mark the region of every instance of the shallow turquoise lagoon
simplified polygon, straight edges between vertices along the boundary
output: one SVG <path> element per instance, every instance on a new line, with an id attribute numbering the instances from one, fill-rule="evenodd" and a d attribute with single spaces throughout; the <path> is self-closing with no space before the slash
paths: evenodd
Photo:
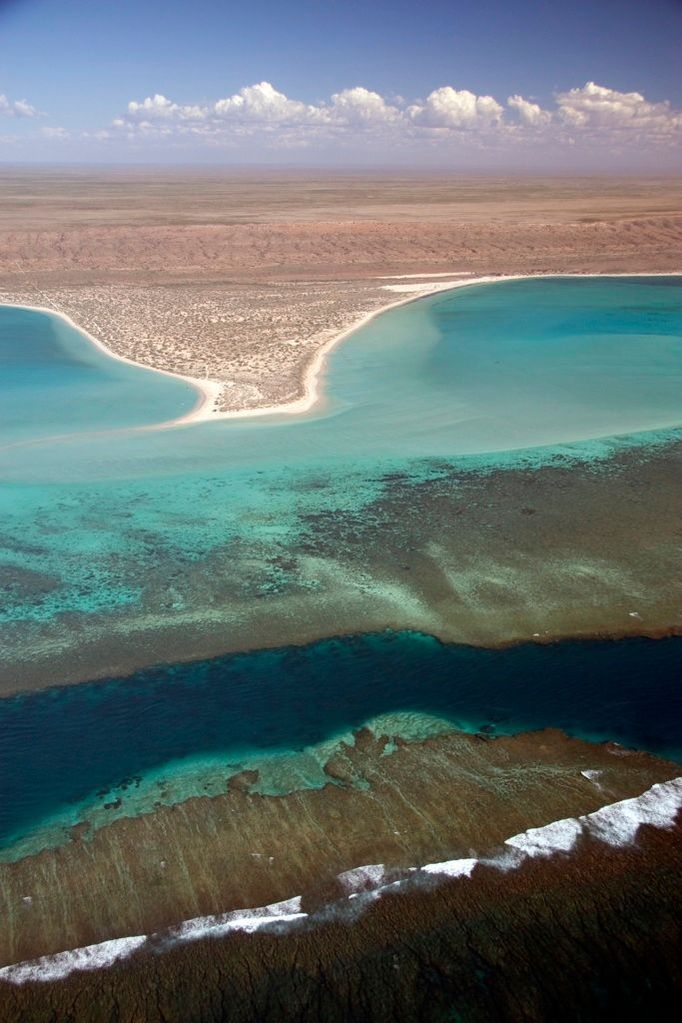
<path id="1" fill-rule="evenodd" d="M 320 404 L 305 417 L 275 416 L 154 429 L 192 410 L 198 396 L 180 380 L 112 360 L 64 322 L 30 311 L 0 307 L 0 682 L 11 688 L 15 661 L 3 660 L 3 647 L 47 662 L 67 638 L 77 659 L 91 622 L 125 645 L 128 621 L 185 625 L 207 592 L 207 580 L 222 575 L 206 613 L 229 649 L 231 579 L 239 576 L 239 593 L 267 608 L 267 599 L 292 587 L 287 556 L 295 539 L 330 512 L 362 513 L 392 475 L 426 478 L 445 462 L 469 470 L 546 463 L 557 456 L 599 460 L 620 447 L 664 441 L 682 420 L 682 277 L 523 280 L 471 287 L 412 303 L 380 316 L 336 347 L 326 363 Z M 586 687 L 578 717 L 570 716 L 570 672 L 583 657 L 567 655 L 556 672 L 563 695 L 529 703 L 521 685 L 508 686 L 511 653 L 498 654 L 480 697 L 468 681 L 464 702 L 451 672 L 465 654 L 446 655 L 412 637 L 400 649 L 420 652 L 419 664 L 435 667 L 426 690 L 424 678 L 410 668 L 400 687 L 394 678 L 406 665 L 392 661 L 380 641 L 369 643 L 376 658 L 369 671 L 365 645 L 349 643 L 341 689 L 336 668 L 325 674 L 314 650 L 290 651 L 276 662 L 277 687 L 267 686 L 267 713 L 258 715 L 258 735 L 240 739 L 242 713 L 253 719 L 269 658 L 217 663 L 200 717 L 182 711 L 165 742 L 164 714 L 151 747 L 137 738 L 121 753 L 135 717 L 134 702 L 147 700 L 147 676 L 130 685 L 115 684 L 116 709 L 84 688 L 75 719 L 105 744 L 100 754 L 73 761 L 74 733 L 66 718 L 76 698 L 67 688 L 12 703 L 12 737 L 4 777 L 11 779 L 5 835 L 87 798 L 86 777 L 108 789 L 128 773 L 165 772 L 164 763 L 181 758 L 181 774 L 207 754 L 244 759 L 246 747 L 296 748 L 387 710 L 441 714 L 462 725 L 490 720 L 490 707 L 502 706 L 510 728 L 561 723 L 585 734 L 620 737 L 674 753 L 682 740 L 665 730 L 669 691 L 679 660 L 679 645 L 655 648 L 665 659 L 665 691 L 642 731 L 643 701 L 631 684 L 627 722 L 616 725 L 621 662 L 617 653 L 608 702 L 598 684 Z M 168 694 L 190 693 L 199 669 L 190 664 L 169 668 Z M 21 748 L 33 749 L 46 720 L 54 718 L 49 756 L 26 767 Z M 250 696 L 213 718 L 209 710 L 221 684 Z M 100 706 L 126 724 L 109 750 Z M 318 586 L 326 568 L 318 560 L 293 589 Z M 140 668 L 152 663 L 143 637 L 135 647 Z M 146 719 L 154 718 L 159 689 L 156 677 Z M 638 671 L 653 655 L 645 645 L 637 650 Z M 546 676 L 529 654 L 540 684 Z M 250 646 L 269 645 L 259 632 Z M 310 723 L 309 708 L 325 710 Z M 100 663 L 97 674 L 116 673 Z"/>
<path id="2" fill-rule="evenodd" d="M 62 437 L 97 430 L 158 423 L 184 415 L 198 402 L 195 390 L 183 381 L 131 365 L 109 357 L 60 317 L 16 307 L 1 306 L 0 311 L 0 446 L 5 449 L 31 441 L 53 438 L 52 450 Z"/>
<path id="3" fill-rule="evenodd" d="M 604 456 L 619 444 L 658 440 L 682 420 L 682 277 L 560 278 L 523 280 L 468 287 L 409 304 L 380 316 L 338 346 L 328 359 L 319 406 L 306 416 L 275 416 L 157 429 L 152 426 L 186 414 L 196 402 L 195 390 L 180 380 L 113 360 L 65 322 L 38 312 L 0 307 L 0 571 L 6 577 L 0 622 L 58 622 L 63 615 L 87 616 L 141 607 L 153 614 L 158 594 L 149 595 L 135 570 L 140 554 L 154 552 L 167 574 L 240 543 L 277 548 L 278 556 L 307 520 L 319 512 L 361 510 L 380 492 L 382 472 L 430 473 L 436 458 L 468 466 L 544 462 L 560 451 L 583 458 Z M 170 610 L 187 611 L 188 594 L 175 598 L 172 589 L 162 596 Z"/>

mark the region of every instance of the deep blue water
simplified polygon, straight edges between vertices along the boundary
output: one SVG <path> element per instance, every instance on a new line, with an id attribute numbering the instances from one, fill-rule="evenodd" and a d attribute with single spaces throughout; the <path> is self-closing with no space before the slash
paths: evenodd
<path id="1" fill-rule="evenodd" d="M 231 655 L 216 659 L 141 671 L 133 677 L 23 694 L 0 702 L 0 841 L 27 828 L 66 804 L 79 802 L 101 789 L 100 802 L 106 802 L 110 788 L 179 759 L 218 754 L 233 763 L 251 754 L 268 755 L 315 745 L 389 711 L 410 711 L 444 718 L 463 729 L 508 733 L 554 725 L 578 736 L 599 740 L 612 739 L 682 761 L 682 639 L 579 642 L 489 650 L 447 645 L 415 633 L 387 633 L 324 641 L 305 647 Z"/>

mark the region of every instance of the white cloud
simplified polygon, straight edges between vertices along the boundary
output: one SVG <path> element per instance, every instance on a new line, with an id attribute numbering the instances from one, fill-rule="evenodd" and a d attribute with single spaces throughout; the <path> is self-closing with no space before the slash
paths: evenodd
<path id="1" fill-rule="evenodd" d="M 329 103 L 309 104 L 289 98 L 267 81 L 242 88 L 239 92 L 210 104 L 189 106 L 180 105 L 159 94 L 129 103 L 126 117 L 118 118 L 113 122 L 115 127 L 142 131 L 163 130 L 164 124 L 174 124 L 180 132 L 220 133 L 232 129 L 241 134 L 268 131 L 275 127 L 306 128 L 314 131 L 349 126 L 358 127 L 398 123 L 404 117 L 400 109 L 387 103 L 380 94 L 359 86 L 333 94 Z M 197 128 L 198 123 L 206 125 L 205 129 Z"/>
<path id="2" fill-rule="evenodd" d="M 0 94 L 0 115 L 22 118 L 32 118 L 40 116 L 40 112 L 31 104 L 26 99 L 21 99 L 11 102 L 5 94 Z"/>
<path id="3" fill-rule="evenodd" d="M 521 123 L 527 127 L 540 128 L 547 126 L 552 121 L 552 114 L 548 111 L 541 108 L 539 104 L 533 102 L 526 99 L 520 95 L 516 94 L 507 98 L 507 106 L 516 113 Z"/>
<path id="4" fill-rule="evenodd" d="M 415 103 L 407 109 L 408 115 L 414 122 L 428 127 L 461 129 L 466 128 L 488 128 L 497 124 L 502 120 L 503 108 L 492 96 L 478 96 L 468 90 L 456 90 L 450 86 L 444 86 L 431 92 L 424 103 Z"/>
<path id="5" fill-rule="evenodd" d="M 317 141 L 364 133 L 376 134 L 380 129 L 400 128 L 406 124 L 405 113 L 376 92 L 357 86 L 333 94 L 328 102 L 309 104 L 288 97 L 267 81 L 242 88 L 234 95 L 201 105 L 181 105 L 160 94 L 129 103 L 126 114 L 113 120 L 113 128 L 127 133 L 129 137 L 169 136 L 190 137 L 211 144 L 228 144 L 237 142 L 245 137 L 262 136 L 271 144 L 285 147 L 307 145 Z"/>
<path id="6" fill-rule="evenodd" d="M 389 124 L 394 124 L 400 121 L 403 116 L 402 112 L 397 106 L 389 105 L 380 94 L 360 86 L 357 86 L 334 94 L 331 99 L 331 105 L 328 109 L 331 119 L 349 125 L 359 126 Z"/>
<path id="7" fill-rule="evenodd" d="M 42 136 L 48 139 L 53 140 L 65 141 L 71 139 L 71 133 L 62 127 L 45 126 L 41 130 Z"/>
<path id="8" fill-rule="evenodd" d="M 126 134 L 129 139 L 170 139 L 180 143 L 238 146 L 246 139 L 260 140 L 268 146 L 294 147 L 354 140 L 391 146 L 413 146 L 424 140 L 435 146 L 521 144 L 545 140 L 555 145 L 621 145 L 629 138 L 673 145 L 679 139 L 682 115 L 667 102 L 651 103 L 639 93 L 623 93 L 592 83 L 555 95 L 555 109 L 549 110 L 517 93 L 508 97 L 505 108 L 493 97 L 446 85 L 432 91 L 426 99 L 409 103 L 394 94 L 390 99 L 360 85 L 334 93 L 329 100 L 311 104 L 287 96 L 266 81 L 244 87 L 226 98 L 195 104 L 180 104 L 159 93 L 128 104 L 126 113 L 113 121 L 112 135 Z"/>
<path id="9" fill-rule="evenodd" d="M 161 94 L 157 94 L 152 97 L 148 97 L 141 103 L 132 100 L 128 105 L 128 116 L 139 124 L 148 119 L 168 119 L 191 120 L 202 119 L 204 115 L 204 109 L 198 106 L 183 106 L 173 103 Z"/>
<path id="10" fill-rule="evenodd" d="M 652 140 L 669 138 L 678 134 L 682 128 L 682 112 L 674 110 L 668 101 L 654 103 L 647 101 L 640 92 L 620 92 L 588 81 L 584 86 L 557 94 L 556 99 L 559 118 L 567 127 L 622 140 L 623 134 L 635 134 L 641 137 L 649 136 Z"/>
<path id="11" fill-rule="evenodd" d="M 156 94 L 152 97 L 147 97 L 143 102 L 131 101 L 128 105 L 128 113 L 131 118 L 136 119 L 140 119 L 149 112 L 154 116 L 161 117 L 168 117 L 181 108 L 160 94 Z"/>
<path id="12" fill-rule="evenodd" d="M 314 113 L 314 108 L 301 102 L 290 99 L 267 82 L 263 82 L 243 88 L 237 93 L 228 98 L 219 100 L 214 104 L 213 112 L 222 118 L 264 123 L 279 123 L 306 120 Z M 208 116 L 209 110 L 204 107 L 204 116 Z"/>

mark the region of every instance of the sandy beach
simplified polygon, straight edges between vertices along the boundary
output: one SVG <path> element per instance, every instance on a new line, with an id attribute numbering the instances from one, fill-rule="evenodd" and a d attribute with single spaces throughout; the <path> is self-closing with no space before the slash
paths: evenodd
<path id="1" fill-rule="evenodd" d="M 0 1023 L 667 1023 L 682 994 L 682 84 L 679 71 L 682 0 L 655 5 L 401 4 L 148 4 L 0 2 L 3 54 L 0 96 Z"/>
<path id="2" fill-rule="evenodd" d="M 520 276 L 470 278 L 429 284 L 384 286 L 384 290 L 409 293 L 409 297 L 390 302 L 376 310 L 364 315 L 347 329 L 327 341 L 318 348 L 311 361 L 303 370 L 301 384 L 302 396 L 296 400 L 276 405 L 221 411 L 220 402 L 226 385 L 218 380 L 198 378 L 153 366 L 147 366 L 139 361 L 120 354 L 73 320 L 68 314 L 49 307 L 7 301 L 0 304 L 56 316 L 78 331 L 100 350 L 117 361 L 143 368 L 185 381 L 199 392 L 198 404 L 190 413 L 168 422 L 158 424 L 159 428 L 224 419 L 237 419 L 279 414 L 291 415 L 302 414 L 312 409 L 321 398 L 319 379 L 323 371 L 326 357 L 330 351 L 346 338 L 379 315 L 423 297 L 469 285 L 505 280 L 519 279 Z"/>
<path id="3" fill-rule="evenodd" d="M 306 413 L 320 398 L 328 352 L 377 315 L 423 296 L 490 281 L 547 276 L 674 274 L 682 267 L 682 198 L 678 181 L 670 179 L 465 179 L 436 177 L 276 176 L 250 181 L 238 175 L 160 174 L 133 171 L 89 173 L 86 194 L 79 173 L 28 171 L 22 176 L 0 173 L 0 301 L 58 313 L 114 358 L 182 378 L 199 393 L 192 412 L 144 430 L 223 419 Z M 297 616 L 276 591 L 267 598 L 267 630 L 252 599 L 248 562 L 228 578 L 208 554 L 195 563 L 187 580 L 194 594 L 182 611 L 166 608 L 168 584 L 162 565 L 139 556 L 130 575 L 149 597 L 151 611 L 133 624 L 110 613 L 101 623 L 95 615 L 87 635 L 35 638 L 36 661 L 26 663 L 19 629 L 5 628 L 6 663 L 14 665 L 2 691 L 41 685 L 47 663 L 52 677 L 67 682 L 134 670 L 138 663 L 120 635 L 149 635 L 152 658 L 178 660 L 248 648 L 266 632 L 268 646 L 369 629 L 415 627 L 449 641 L 494 646 L 571 636 L 661 634 L 680 631 L 678 591 L 670 569 L 670 545 L 674 543 L 679 450 L 644 465 L 636 454 L 615 453 L 624 475 L 609 481 L 569 466 L 562 470 L 594 511 L 594 530 L 554 500 L 555 472 L 507 476 L 512 497 L 495 477 L 480 487 L 472 481 L 470 499 L 487 511 L 462 515 L 457 497 L 429 485 L 419 489 L 420 522 L 413 521 L 415 494 L 392 483 L 372 514 L 381 525 L 381 538 L 369 520 L 355 523 L 340 512 L 310 531 L 296 555 Z M 510 501 L 541 514 L 514 518 L 513 543 L 497 543 L 508 531 Z M 591 576 L 578 586 L 574 564 L 589 565 L 604 590 L 595 601 Z M 396 517 L 398 508 L 424 547 L 418 556 Z M 308 592 L 322 563 L 327 567 L 322 596 Z M 655 487 L 653 500 L 632 503 L 630 490 Z M 237 615 L 226 637 L 222 628 L 226 599 Z M 474 600 L 481 577 L 503 579 Z M 538 523 L 548 515 L 544 547 L 538 551 Z M 609 512 L 612 499 L 627 510 L 615 522 Z M 442 514 L 454 516 L 443 544 Z M 31 196 L 31 218 L 23 218 L 27 191 Z M 604 575 L 604 558 L 615 568 Z"/>

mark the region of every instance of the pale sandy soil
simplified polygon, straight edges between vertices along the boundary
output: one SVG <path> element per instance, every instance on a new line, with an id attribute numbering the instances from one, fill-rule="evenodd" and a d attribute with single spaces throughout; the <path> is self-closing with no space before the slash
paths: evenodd
<path id="1" fill-rule="evenodd" d="M 241 175 L 4 170 L 0 175 L 0 301 L 45 306 L 65 313 L 115 353 L 151 366 L 222 384 L 217 407 L 224 410 L 250 409 L 301 400 L 306 372 L 319 350 L 338 334 L 400 296 L 390 289 L 402 278 L 423 285 L 423 293 L 463 274 L 483 275 L 570 272 L 678 271 L 682 265 L 682 186 L 673 180 L 443 178 L 438 176 L 380 175 L 367 176 Z"/>

